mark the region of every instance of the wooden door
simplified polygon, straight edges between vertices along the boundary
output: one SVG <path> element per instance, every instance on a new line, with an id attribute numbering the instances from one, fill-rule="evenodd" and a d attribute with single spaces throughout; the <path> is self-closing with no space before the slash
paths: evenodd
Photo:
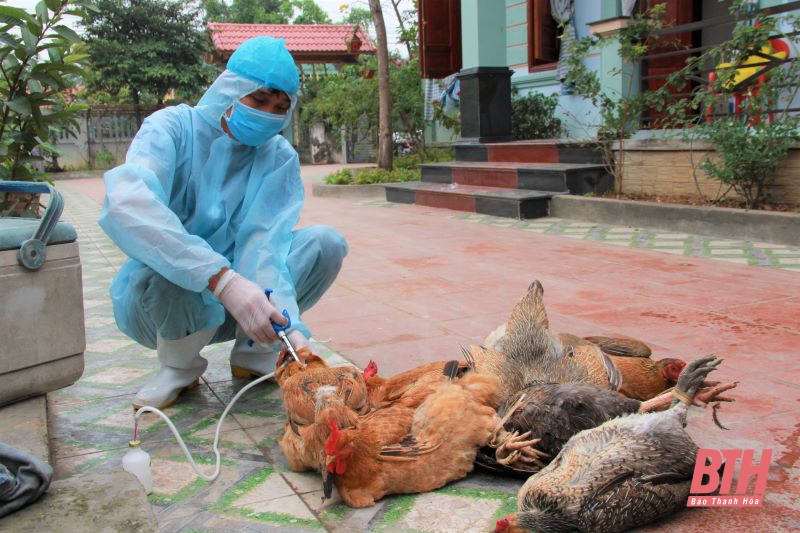
<path id="1" fill-rule="evenodd" d="M 462 66 L 460 0 L 420 0 L 418 12 L 419 20 L 420 55 L 422 78 L 440 79 L 459 71 Z"/>

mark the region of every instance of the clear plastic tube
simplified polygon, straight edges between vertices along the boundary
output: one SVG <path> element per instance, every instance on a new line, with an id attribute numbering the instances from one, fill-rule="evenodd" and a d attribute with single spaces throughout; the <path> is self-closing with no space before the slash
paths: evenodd
<path id="1" fill-rule="evenodd" d="M 219 439 L 221 428 L 225 418 L 233 406 L 244 393 L 253 387 L 273 377 L 275 372 L 264 375 L 241 389 L 231 400 L 224 410 L 217 424 L 213 444 L 213 449 L 216 463 L 214 473 L 211 475 L 203 474 L 199 469 L 178 431 L 168 416 L 158 409 L 150 406 L 144 406 L 137 410 L 134 416 L 134 440 L 137 440 L 138 434 L 138 426 L 139 416 L 145 412 L 151 412 L 160 416 L 172 431 L 177 441 L 188 460 L 192 468 L 198 476 L 207 481 L 213 481 L 218 477 L 221 467 L 221 456 L 218 447 Z"/>

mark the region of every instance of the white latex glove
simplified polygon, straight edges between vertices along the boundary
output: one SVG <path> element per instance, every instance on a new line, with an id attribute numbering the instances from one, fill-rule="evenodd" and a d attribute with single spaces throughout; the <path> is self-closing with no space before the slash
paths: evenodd
<path id="1" fill-rule="evenodd" d="M 298 330 L 291 330 L 287 335 L 287 337 L 296 351 L 302 348 L 309 348 L 309 342 L 303 334 L 303 333 Z"/>
<path id="2" fill-rule="evenodd" d="M 236 273 L 224 287 L 218 296 L 223 306 L 227 309 L 250 339 L 260 344 L 265 344 L 279 340 L 271 324 L 271 320 L 280 325 L 285 325 L 287 321 L 265 295 L 264 290 L 256 284 Z"/>

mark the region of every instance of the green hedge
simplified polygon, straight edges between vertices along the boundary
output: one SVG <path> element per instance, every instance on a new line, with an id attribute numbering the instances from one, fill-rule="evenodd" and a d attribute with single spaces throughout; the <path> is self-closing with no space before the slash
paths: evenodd
<path id="1" fill-rule="evenodd" d="M 331 185 L 368 184 L 418 181 L 422 178 L 419 166 L 423 161 L 419 154 L 394 157 L 392 171 L 378 168 L 371 168 L 360 170 L 354 173 L 352 169 L 342 169 L 326 176 L 325 183 Z M 452 149 L 432 148 L 427 150 L 424 159 L 425 163 L 452 161 L 454 158 Z"/>

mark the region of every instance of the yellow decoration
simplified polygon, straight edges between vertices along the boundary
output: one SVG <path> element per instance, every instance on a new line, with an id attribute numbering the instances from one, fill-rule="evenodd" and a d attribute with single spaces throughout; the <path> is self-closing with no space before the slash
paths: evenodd
<path id="1" fill-rule="evenodd" d="M 739 63 L 735 71 L 735 75 L 723 84 L 724 88 L 729 90 L 746 80 L 754 78 L 764 68 L 767 58 L 755 54 L 747 57 Z M 777 59 L 785 59 L 788 55 L 786 51 L 775 51 L 769 41 L 760 50 L 761 54 L 767 55 Z M 725 62 L 717 66 L 718 71 L 727 67 L 736 67 L 733 63 Z M 757 66 L 749 67 L 744 66 L 751 64 L 757 64 Z"/>

